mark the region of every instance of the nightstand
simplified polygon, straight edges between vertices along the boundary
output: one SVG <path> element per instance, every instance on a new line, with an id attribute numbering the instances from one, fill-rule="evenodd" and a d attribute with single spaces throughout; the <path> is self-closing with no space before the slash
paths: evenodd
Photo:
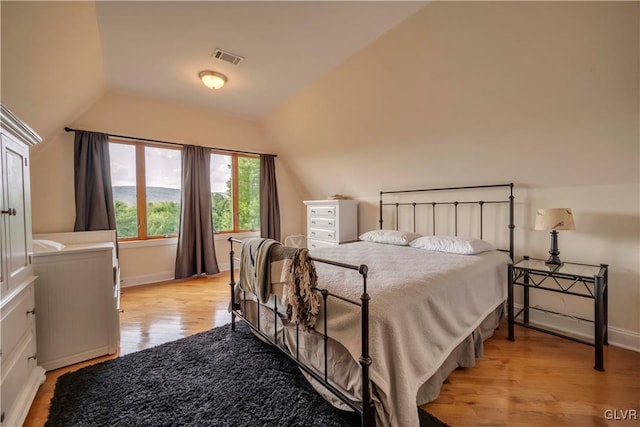
<path id="1" fill-rule="evenodd" d="M 515 341 L 514 325 L 518 325 L 589 345 L 595 347 L 595 370 L 604 371 L 604 364 L 603 345 L 608 344 L 608 295 L 608 264 L 595 265 L 572 263 L 564 263 L 560 265 L 547 264 L 544 260 L 532 259 L 526 256 L 522 260 L 509 266 L 508 277 L 508 340 Z M 589 341 L 566 335 L 531 324 L 529 320 L 530 310 L 536 310 L 562 316 L 575 317 L 545 309 L 530 306 L 529 296 L 530 290 L 549 291 L 579 297 L 592 299 L 594 303 L 594 319 L 577 318 L 594 324 L 594 341 Z M 516 314 L 513 299 L 514 293 L 514 286 L 522 286 L 524 290 L 523 308 Z"/>
<path id="2" fill-rule="evenodd" d="M 339 199 L 335 200 L 323 200 L 303 201 L 307 208 L 307 246 L 310 250 L 319 248 L 336 246 L 342 243 L 356 241 L 358 237 L 358 215 L 357 211 L 358 201 L 349 199 Z"/>

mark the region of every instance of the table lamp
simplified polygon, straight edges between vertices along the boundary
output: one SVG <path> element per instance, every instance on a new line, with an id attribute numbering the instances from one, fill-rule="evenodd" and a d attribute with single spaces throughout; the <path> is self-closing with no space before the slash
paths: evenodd
<path id="1" fill-rule="evenodd" d="M 547 209 L 537 209 L 535 226 L 534 230 L 551 230 L 551 239 L 550 256 L 546 263 L 547 264 L 561 265 L 559 254 L 557 236 L 559 230 L 575 230 L 575 225 L 571 209 L 569 208 L 549 208 Z"/>

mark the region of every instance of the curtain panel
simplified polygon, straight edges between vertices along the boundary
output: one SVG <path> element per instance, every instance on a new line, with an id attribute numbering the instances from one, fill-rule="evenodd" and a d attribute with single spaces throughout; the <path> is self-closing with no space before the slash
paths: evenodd
<path id="1" fill-rule="evenodd" d="M 94 132 L 76 131 L 74 143 L 74 174 L 76 215 L 74 231 L 115 230 L 116 226 L 111 179 L 108 135 Z"/>
<path id="2" fill-rule="evenodd" d="M 210 166 L 211 152 L 209 148 L 194 146 L 184 146 L 182 153 L 182 190 L 180 222 L 175 271 L 175 279 L 182 279 L 201 274 L 211 275 L 219 272 L 215 253 L 210 178 Z"/>
<path id="3" fill-rule="evenodd" d="M 280 212 L 276 179 L 275 162 L 275 156 L 267 154 L 260 154 L 260 217 L 261 237 L 273 239 L 277 241 L 281 241 Z"/>

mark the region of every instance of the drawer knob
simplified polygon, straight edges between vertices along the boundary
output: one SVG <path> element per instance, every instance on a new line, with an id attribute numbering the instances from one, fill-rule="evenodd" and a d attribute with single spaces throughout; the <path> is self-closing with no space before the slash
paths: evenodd
<path id="1" fill-rule="evenodd" d="M 311 221 L 311 224 L 316 224 L 316 221 Z"/>
<path id="2" fill-rule="evenodd" d="M 333 211 L 332 210 L 328 210 L 329 215 L 330 214 L 333 214 Z"/>
<path id="3" fill-rule="evenodd" d="M 310 233 L 313 235 L 317 234 L 313 231 Z"/>
<path id="4" fill-rule="evenodd" d="M 32 314 L 30 315 L 35 315 L 36 311 L 36 310 L 35 306 L 32 310 L 26 312 L 27 315 Z"/>
<path id="5" fill-rule="evenodd" d="M 315 210 L 311 210 L 311 213 L 315 214 L 317 212 Z"/>
<path id="6" fill-rule="evenodd" d="M 331 226 L 334 224 L 332 222 L 328 222 L 328 225 Z"/>
<path id="7" fill-rule="evenodd" d="M 36 360 L 37 358 L 37 353 L 31 356 L 29 356 L 27 360 L 33 360 L 31 359 Z"/>

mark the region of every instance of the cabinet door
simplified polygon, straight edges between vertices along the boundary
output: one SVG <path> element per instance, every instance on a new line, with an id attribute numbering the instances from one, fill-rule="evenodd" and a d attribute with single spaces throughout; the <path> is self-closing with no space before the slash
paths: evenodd
<path id="1" fill-rule="evenodd" d="M 5 218 L 6 214 L 2 214 L 0 217 L 0 295 L 4 295 L 7 290 L 8 284 L 6 275 L 5 239 L 6 233 L 6 222 Z M 0 208 L 4 211 L 5 209 L 4 190 L 6 182 L 5 183 L 4 166 L 3 168 L 4 160 L 4 135 L 0 135 L 0 147 L 2 151 L 0 155 Z"/>
<path id="2" fill-rule="evenodd" d="M 32 273 L 30 260 L 31 232 L 29 177 L 29 172 L 27 167 L 28 147 L 13 140 L 5 135 L 2 139 L 2 163 L 4 186 L 4 211 L 9 210 L 9 214 L 3 214 L 5 225 L 5 257 L 6 261 L 4 275 L 7 283 L 6 287 L 9 292 L 16 286 L 26 280 Z"/>

